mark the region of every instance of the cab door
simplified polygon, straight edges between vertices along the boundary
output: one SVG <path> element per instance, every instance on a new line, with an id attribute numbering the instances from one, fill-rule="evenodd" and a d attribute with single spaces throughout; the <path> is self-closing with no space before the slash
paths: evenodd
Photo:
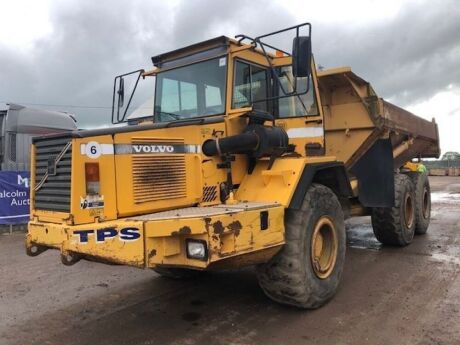
<path id="1" fill-rule="evenodd" d="M 299 78 L 295 79 L 292 74 L 292 66 L 280 66 L 278 71 L 279 81 L 273 83 L 274 91 L 280 98 L 275 101 L 273 105 L 273 110 L 276 116 L 276 125 L 284 128 L 288 135 L 290 144 L 295 145 L 295 151 L 302 156 L 316 156 L 324 154 L 324 131 L 323 116 L 317 95 L 318 91 L 316 79 L 316 74 L 313 67 L 313 74 L 308 78 Z M 299 95 L 286 97 L 284 92 L 288 93 L 293 92 L 295 80 L 296 82 L 296 93 Z M 307 84 L 309 83 L 307 93 Z"/>

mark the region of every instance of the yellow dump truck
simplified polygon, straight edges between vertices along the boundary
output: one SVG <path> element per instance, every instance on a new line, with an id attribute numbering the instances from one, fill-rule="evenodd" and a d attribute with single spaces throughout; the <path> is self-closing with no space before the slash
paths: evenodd
<path id="1" fill-rule="evenodd" d="M 411 242 L 414 235 L 426 233 L 430 218 L 430 189 L 426 175 L 404 167 L 410 160 L 439 156 L 437 123 L 424 120 L 379 98 L 369 84 L 346 67 L 317 71 L 311 52 L 311 25 L 306 23 L 257 37 L 239 35 L 232 39 L 222 36 L 153 57 L 154 69 L 117 76 L 114 82 L 112 123 L 127 122 L 130 106 L 139 84 L 155 80 L 154 103 L 137 123 L 103 129 L 82 131 L 35 138 L 32 145 L 31 212 L 26 245 L 27 254 L 34 256 L 50 248 L 59 249 L 63 264 L 72 265 L 82 258 L 152 269 L 162 275 L 175 278 L 187 277 L 204 271 L 255 265 L 261 288 L 272 300 L 303 308 L 317 308 L 333 297 L 338 287 L 344 265 L 346 246 L 345 218 L 370 214 L 376 238 L 386 245 L 406 246 Z M 293 41 L 291 53 L 268 43 L 274 36 L 291 32 Z M 125 79 L 133 74 L 137 80 L 125 101 Z"/>

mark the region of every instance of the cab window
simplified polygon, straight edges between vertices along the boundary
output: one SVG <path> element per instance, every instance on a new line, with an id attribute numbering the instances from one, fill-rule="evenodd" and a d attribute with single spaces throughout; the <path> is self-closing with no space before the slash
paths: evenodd
<path id="1" fill-rule="evenodd" d="M 240 61 L 236 61 L 235 66 L 234 83 L 232 108 L 241 108 L 251 106 L 255 109 L 267 111 L 267 101 L 262 101 L 268 99 L 267 74 L 267 69 L 262 67 Z"/>
<path id="2" fill-rule="evenodd" d="M 313 85 L 310 78 L 297 78 L 296 89 L 297 93 L 305 93 L 301 95 L 279 98 L 278 103 L 278 117 L 281 118 L 305 116 L 314 116 L 319 114 L 315 98 L 315 94 L 313 89 Z M 283 90 L 289 93 L 293 91 L 295 78 L 292 74 L 292 66 L 285 66 L 280 69 L 279 77 L 280 85 L 278 85 L 278 96 L 284 96 Z M 310 84 L 308 93 L 305 94 L 307 83 L 307 79 Z"/>
<path id="3" fill-rule="evenodd" d="M 226 58 L 220 57 L 161 72 L 157 76 L 156 82 L 157 84 L 155 102 L 155 120 L 159 122 L 185 119 L 195 117 L 216 115 L 225 113 L 226 62 Z"/>
<path id="4" fill-rule="evenodd" d="M 197 116 L 197 91 L 196 84 L 191 83 L 182 81 L 173 80 L 165 78 L 163 82 L 161 110 L 171 113 L 180 111 L 189 114 L 187 115 Z"/>

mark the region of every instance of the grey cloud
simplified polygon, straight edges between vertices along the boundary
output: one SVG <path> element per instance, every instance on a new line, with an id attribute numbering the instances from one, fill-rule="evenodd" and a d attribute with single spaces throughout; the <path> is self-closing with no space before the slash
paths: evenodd
<path id="1" fill-rule="evenodd" d="M 222 34 L 231 35 L 242 33 L 257 35 L 298 23 L 280 4 L 258 0 L 249 2 L 241 0 L 231 1 L 183 1 L 180 5 L 173 7 L 158 1 L 127 2 L 75 0 L 53 3 L 51 11 L 53 34 L 36 42 L 34 49 L 26 54 L 0 46 L 0 98 L 19 102 L 110 106 L 113 77 L 118 74 L 142 67 L 150 68 L 150 56 Z M 450 85 L 458 85 L 460 80 L 459 57 L 460 8 L 452 1 L 446 0 L 441 2 L 418 2 L 405 6 L 395 18 L 363 27 L 335 25 L 319 22 L 312 18 L 304 18 L 313 22 L 313 43 L 317 63 L 330 67 L 341 65 L 351 65 L 356 72 L 371 82 L 382 96 L 393 99 L 403 105 L 428 97 Z M 76 113 L 81 125 L 98 125 L 109 122 L 110 109 L 62 108 Z M 289 50 L 290 42 L 285 41 L 282 47 Z"/>
<path id="2" fill-rule="evenodd" d="M 378 93 L 404 106 L 422 100 L 427 99 L 450 85 L 460 85 L 460 70 L 457 65 L 460 58 L 460 7 L 452 0 L 435 2 L 422 2 L 412 3 L 404 6 L 395 18 L 365 27 L 333 27 L 317 25 L 317 35 L 314 39 L 318 62 L 326 66 L 345 65 L 351 65 L 354 70 L 372 83 L 375 87 Z"/>

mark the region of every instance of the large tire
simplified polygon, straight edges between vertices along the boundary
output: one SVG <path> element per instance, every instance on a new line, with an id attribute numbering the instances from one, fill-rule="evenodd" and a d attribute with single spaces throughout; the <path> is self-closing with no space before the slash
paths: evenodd
<path id="1" fill-rule="evenodd" d="M 257 274 L 259 283 L 266 295 L 277 302 L 301 308 L 312 309 L 320 307 L 333 297 L 338 287 L 343 269 L 346 247 L 346 236 L 342 208 L 335 194 L 327 187 L 313 183 L 307 192 L 300 209 L 296 210 L 287 209 L 285 215 L 285 244 L 278 254 L 267 263 L 257 266 Z"/>
<path id="2" fill-rule="evenodd" d="M 414 237 L 415 225 L 415 200 L 414 185 L 409 177 L 403 174 L 395 174 L 395 207 L 389 208 L 373 208 L 371 216 L 373 230 L 376 237 L 383 244 L 395 246 L 405 246 L 411 243 Z"/>
<path id="3" fill-rule="evenodd" d="M 196 270 L 183 268 L 167 267 L 162 267 L 158 266 L 154 268 L 151 269 L 162 276 L 170 279 L 179 280 L 192 279 L 198 276 L 204 272 L 202 271 Z"/>
<path id="4" fill-rule="evenodd" d="M 426 173 L 414 172 L 406 173 L 411 179 L 415 187 L 415 216 L 416 220 L 415 229 L 415 235 L 425 234 L 428 229 L 430 221 L 431 209 L 431 194 L 429 181 Z"/>

